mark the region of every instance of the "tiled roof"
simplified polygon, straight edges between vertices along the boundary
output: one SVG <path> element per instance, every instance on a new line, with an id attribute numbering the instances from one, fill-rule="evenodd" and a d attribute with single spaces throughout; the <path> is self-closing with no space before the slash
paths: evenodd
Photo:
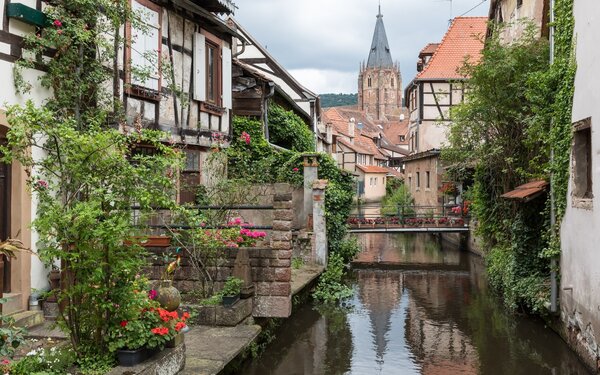
<path id="1" fill-rule="evenodd" d="M 544 192 L 549 185 L 548 181 L 542 180 L 537 180 L 519 186 L 511 191 L 501 195 L 502 198 L 519 200 L 527 202 L 536 197 Z"/>
<path id="2" fill-rule="evenodd" d="M 483 39 L 486 35 L 488 18 L 484 17 L 457 17 L 453 21 L 436 51 L 424 70 L 417 75 L 416 79 L 456 79 L 465 78 L 458 71 L 463 65 L 466 58 L 472 63 L 477 63 L 480 59 L 484 43 Z"/>
<path id="3" fill-rule="evenodd" d="M 338 142 L 356 152 L 367 155 L 373 155 L 375 154 L 371 151 L 356 144 L 353 144 L 346 140 L 341 138 L 338 138 Z"/>
<path id="4" fill-rule="evenodd" d="M 366 173 L 385 173 L 385 174 L 389 173 L 388 169 L 383 167 L 370 165 L 368 166 L 357 164 L 356 167 L 360 169 L 362 171 Z"/>
<path id="5" fill-rule="evenodd" d="M 424 55 L 430 55 L 434 54 L 440 44 L 441 43 L 429 43 L 420 51 L 419 56 L 420 57 Z"/>

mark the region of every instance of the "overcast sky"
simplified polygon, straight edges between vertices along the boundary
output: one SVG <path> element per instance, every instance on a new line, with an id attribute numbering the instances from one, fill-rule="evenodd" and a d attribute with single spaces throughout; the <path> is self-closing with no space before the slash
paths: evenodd
<path id="1" fill-rule="evenodd" d="M 355 93 L 357 89 L 357 76 L 360 62 L 367 59 L 375 25 L 378 5 L 378 0 L 235 0 L 237 7 L 235 17 L 273 56 L 307 88 L 317 93 Z M 429 42 L 440 42 L 447 28 L 452 5 L 452 17 L 459 16 L 481 3 L 477 8 L 469 12 L 467 16 L 486 16 L 489 8 L 489 1 L 474 0 L 421 0 L 381 0 L 383 18 L 393 59 L 400 63 L 404 87 L 414 78 L 416 71 L 416 62 L 419 51 Z"/>

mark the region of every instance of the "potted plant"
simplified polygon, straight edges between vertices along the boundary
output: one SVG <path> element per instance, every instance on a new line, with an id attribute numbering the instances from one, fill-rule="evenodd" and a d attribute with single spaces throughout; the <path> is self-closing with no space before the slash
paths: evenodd
<path id="1" fill-rule="evenodd" d="M 180 336 L 180 341 L 184 340 L 180 332 L 187 330 L 186 322 L 189 317 L 189 313 L 184 313 L 180 316 L 176 311 L 171 312 L 158 306 L 157 302 L 152 299 L 156 296 L 151 291 L 146 297 L 139 293 L 139 299 L 130 306 L 130 310 L 123 313 L 118 319 L 114 320 L 108 332 L 108 340 L 109 350 L 116 353 L 120 366 L 132 366 L 140 363 L 152 356 L 157 350 L 161 350 L 176 338 Z"/>
<path id="2" fill-rule="evenodd" d="M 228 277 L 221 292 L 222 296 L 223 305 L 226 307 L 230 307 L 236 303 L 239 300 L 242 286 L 243 286 L 243 280 L 235 277 Z"/>

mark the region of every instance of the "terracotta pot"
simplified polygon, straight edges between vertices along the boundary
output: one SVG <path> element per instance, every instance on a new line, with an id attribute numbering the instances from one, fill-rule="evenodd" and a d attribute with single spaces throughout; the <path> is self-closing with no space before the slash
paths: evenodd
<path id="1" fill-rule="evenodd" d="M 162 307 L 168 311 L 175 311 L 179 306 L 181 301 L 181 297 L 180 293 L 177 288 L 172 285 L 172 281 L 161 281 L 157 290 L 157 295 L 156 299 Z"/>
<path id="2" fill-rule="evenodd" d="M 134 243 L 144 247 L 169 247 L 171 243 L 171 238 L 167 236 L 137 236 L 129 240 L 124 241 L 126 245 L 130 245 Z"/>

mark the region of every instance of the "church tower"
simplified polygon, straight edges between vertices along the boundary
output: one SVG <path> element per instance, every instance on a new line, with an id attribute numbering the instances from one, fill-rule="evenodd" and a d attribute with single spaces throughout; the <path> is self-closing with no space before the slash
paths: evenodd
<path id="1" fill-rule="evenodd" d="M 400 69 L 397 63 L 393 62 L 383 22 L 381 11 L 381 7 L 379 7 L 372 43 L 366 66 L 363 61 L 360 65 L 360 70 L 358 80 L 358 101 L 359 109 L 364 111 L 374 119 L 383 121 L 389 120 L 393 117 L 399 116 L 402 105 L 402 86 Z"/>

